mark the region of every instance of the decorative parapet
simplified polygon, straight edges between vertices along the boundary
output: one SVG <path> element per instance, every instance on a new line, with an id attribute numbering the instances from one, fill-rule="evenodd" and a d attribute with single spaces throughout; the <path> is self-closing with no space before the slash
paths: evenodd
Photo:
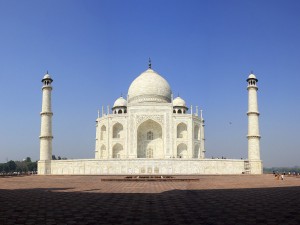
<path id="1" fill-rule="evenodd" d="M 147 102 L 164 103 L 170 103 L 171 101 L 171 99 L 165 96 L 157 95 L 144 95 L 140 96 L 136 96 L 128 99 L 128 103 L 140 103 Z"/>
<path id="2" fill-rule="evenodd" d="M 258 87 L 256 86 L 249 86 L 248 84 L 247 90 L 252 89 L 258 90 Z"/>
<path id="3" fill-rule="evenodd" d="M 53 90 L 51 89 L 53 89 L 52 86 L 45 86 L 45 84 L 42 88 L 42 90 L 47 89 Z"/>

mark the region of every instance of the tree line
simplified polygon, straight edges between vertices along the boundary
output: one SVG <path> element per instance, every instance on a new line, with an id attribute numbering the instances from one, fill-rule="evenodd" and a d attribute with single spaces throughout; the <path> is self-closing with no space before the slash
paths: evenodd
<path id="1" fill-rule="evenodd" d="M 0 163 L 0 175 L 15 174 L 22 174 L 27 173 L 36 174 L 37 172 L 37 161 L 32 161 L 30 157 L 26 157 L 23 161 L 15 161 L 11 160 L 5 163 Z M 67 160 L 67 158 L 65 157 L 58 156 L 52 155 L 52 160 Z"/>
<path id="2" fill-rule="evenodd" d="M 36 173 L 37 169 L 37 161 L 33 162 L 30 157 L 26 157 L 26 159 L 22 161 L 15 161 L 11 160 L 5 163 L 0 163 L 0 174 L 5 175 L 3 174 L 14 173 L 26 173 L 30 172 L 32 173 Z"/>
<path id="3" fill-rule="evenodd" d="M 274 173 L 272 172 L 287 173 L 287 175 L 290 171 L 291 174 L 296 173 L 296 174 L 300 173 L 300 167 L 298 166 L 294 166 L 296 167 L 276 167 L 266 168 L 262 169 L 264 170 L 264 173 Z"/>

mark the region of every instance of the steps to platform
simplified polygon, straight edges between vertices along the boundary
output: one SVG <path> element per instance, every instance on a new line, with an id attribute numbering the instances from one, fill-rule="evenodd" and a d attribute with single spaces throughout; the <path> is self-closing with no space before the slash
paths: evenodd
<path id="1" fill-rule="evenodd" d="M 103 181 L 132 181 L 136 182 L 143 181 L 141 182 L 150 181 L 158 182 L 173 181 L 177 182 L 180 181 L 199 181 L 199 179 L 197 178 L 181 178 L 170 176 L 146 176 L 142 175 L 140 176 L 129 176 L 117 178 L 104 178 L 100 180 Z"/>

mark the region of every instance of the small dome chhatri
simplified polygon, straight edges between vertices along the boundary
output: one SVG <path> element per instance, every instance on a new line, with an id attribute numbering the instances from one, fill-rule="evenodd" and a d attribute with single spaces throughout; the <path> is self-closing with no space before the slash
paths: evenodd
<path id="1" fill-rule="evenodd" d="M 186 103 L 182 98 L 178 96 L 179 97 L 174 98 L 172 104 L 173 102 L 173 113 L 180 114 L 185 114 L 187 112 L 188 108 L 186 107 Z"/>
<path id="2" fill-rule="evenodd" d="M 45 79 L 51 79 L 51 77 L 48 73 L 42 78 Z"/>
<path id="3" fill-rule="evenodd" d="M 51 79 L 52 80 L 51 76 L 49 75 L 48 71 L 47 71 L 43 78 L 44 79 Z"/>
<path id="4" fill-rule="evenodd" d="M 127 102 L 122 96 L 118 98 L 114 103 L 113 108 L 118 107 L 127 107 Z"/>
<path id="5" fill-rule="evenodd" d="M 120 97 L 115 101 L 113 106 L 112 109 L 114 114 L 122 114 L 127 113 L 127 103 L 126 98 L 125 100 L 122 96 Z"/>
<path id="6" fill-rule="evenodd" d="M 251 84 L 251 81 L 256 82 L 258 82 L 258 80 L 252 71 L 251 71 L 250 75 L 248 77 L 247 82 L 250 82 Z"/>
<path id="7" fill-rule="evenodd" d="M 186 103 L 182 98 L 178 96 L 179 97 L 176 97 L 173 101 L 173 107 L 186 107 Z"/>
<path id="8" fill-rule="evenodd" d="M 42 82 L 46 85 L 50 85 L 53 81 L 53 80 L 49 74 L 48 71 L 47 71 L 43 78 L 41 82 Z"/>
<path id="9" fill-rule="evenodd" d="M 248 78 L 249 79 L 256 79 L 256 76 L 252 73 L 251 73 Z"/>

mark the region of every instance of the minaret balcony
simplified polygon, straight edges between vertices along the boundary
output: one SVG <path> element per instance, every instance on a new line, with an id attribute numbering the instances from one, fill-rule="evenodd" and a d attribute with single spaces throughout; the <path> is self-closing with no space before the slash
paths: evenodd
<path id="1" fill-rule="evenodd" d="M 258 112 L 247 112 L 247 115 L 255 115 L 259 116 L 261 114 Z"/>
<path id="2" fill-rule="evenodd" d="M 40 114 L 41 116 L 46 115 L 48 115 L 53 116 L 53 113 L 51 112 L 41 112 Z"/>

